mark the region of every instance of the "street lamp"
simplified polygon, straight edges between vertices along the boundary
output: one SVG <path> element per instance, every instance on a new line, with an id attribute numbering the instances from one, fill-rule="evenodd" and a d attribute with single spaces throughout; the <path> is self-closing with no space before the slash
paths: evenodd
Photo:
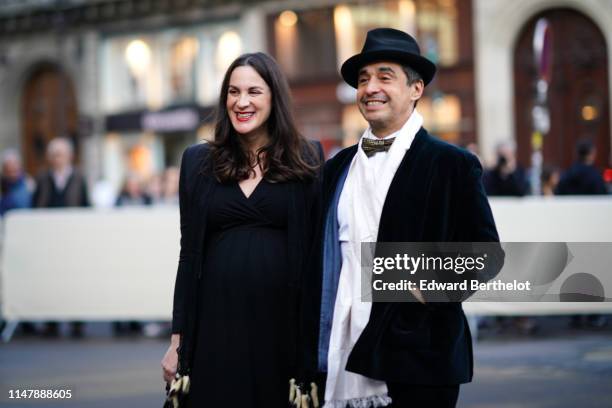
<path id="1" fill-rule="evenodd" d="M 279 16 L 279 21 L 282 25 L 286 27 L 290 27 L 294 26 L 297 22 L 298 21 L 298 17 L 296 13 L 290 10 L 284 10 Z"/>
<path id="2" fill-rule="evenodd" d="M 145 74 L 151 60 L 151 50 L 147 43 L 140 39 L 136 39 L 131 41 L 127 46 L 125 52 L 125 56 L 127 64 L 134 76 L 139 77 Z"/>
<path id="3" fill-rule="evenodd" d="M 220 71 L 224 71 L 230 65 L 232 61 L 240 55 L 242 48 L 242 40 L 238 33 L 231 31 L 227 31 L 221 35 L 218 41 L 216 59 L 217 66 Z"/>
<path id="4" fill-rule="evenodd" d="M 148 44 L 144 41 L 140 39 L 136 39 L 129 42 L 125 50 L 125 58 L 131 75 L 130 75 L 132 86 L 132 92 L 134 100 L 138 100 L 138 90 L 144 87 L 146 76 L 151 60 L 151 50 Z"/>

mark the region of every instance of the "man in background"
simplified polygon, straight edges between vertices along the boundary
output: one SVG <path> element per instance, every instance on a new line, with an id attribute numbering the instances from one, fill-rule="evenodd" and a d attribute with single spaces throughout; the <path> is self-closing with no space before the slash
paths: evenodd
<path id="1" fill-rule="evenodd" d="M 511 144 L 506 142 L 499 145 L 496 150 L 497 161 L 495 167 L 485 172 L 483 179 L 484 186 L 488 196 L 515 196 L 520 197 L 526 195 L 529 189 L 527 178 L 524 169 L 517 164 L 515 152 L 515 147 Z"/>
<path id="2" fill-rule="evenodd" d="M 2 153 L 1 162 L 1 167 L 0 188 L 1 192 L 0 203 L 0 217 L 2 217 L 10 210 L 22 208 L 29 208 L 31 204 L 31 187 L 28 176 L 23 171 L 22 164 L 20 156 L 18 152 L 12 149 L 8 149 Z M 21 329 L 24 334 L 33 334 L 36 330 L 34 324 L 30 322 L 21 322 Z M 4 322 L 1 322 L 0 327 L 4 327 Z"/>
<path id="3" fill-rule="evenodd" d="M 47 148 L 47 158 L 49 169 L 43 172 L 36 179 L 36 189 L 33 199 L 33 207 L 39 208 L 89 207 L 89 201 L 87 187 L 84 176 L 73 166 L 74 151 L 71 142 L 65 138 L 55 138 L 50 141 Z M 59 333 L 58 322 L 48 322 L 43 334 L 49 337 L 57 337 Z M 71 322 L 71 337 L 83 337 L 82 322 Z"/>
<path id="4" fill-rule="evenodd" d="M 36 182 L 36 190 L 34 194 L 33 203 L 34 207 L 39 208 L 86 207 L 89 207 L 89 202 L 86 183 L 84 178 L 80 172 L 73 167 L 73 148 L 71 143 L 68 139 L 62 138 L 51 139 L 47 148 L 47 160 L 49 165 L 49 169 L 38 176 Z"/>
<path id="5" fill-rule="evenodd" d="M 605 182 L 600 172 L 594 164 L 596 159 L 597 151 L 591 140 L 580 140 L 576 145 L 576 154 L 577 160 L 570 168 L 563 173 L 555 191 L 557 195 L 602 195 L 607 194 Z M 580 328 L 584 326 L 589 326 L 597 328 L 605 326 L 608 317 L 601 315 L 573 315 L 571 318 L 570 326 L 574 328 Z"/>
<path id="6" fill-rule="evenodd" d="M 9 149 L 4 152 L 2 156 L 2 161 L 1 168 L 2 174 L 0 182 L 1 195 L 0 202 L 0 217 L 10 210 L 20 208 L 29 208 L 31 204 L 31 198 L 32 194 L 28 182 L 27 176 L 23 171 L 21 159 L 19 155 L 15 150 Z"/>
<path id="7" fill-rule="evenodd" d="M 595 147 L 591 141 L 587 140 L 577 142 L 576 149 L 577 160 L 567 171 L 563 173 L 556 190 L 556 194 L 561 195 L 598 195 L 607 194 L 606 185 L 599 170 L 594 166 L 597 152 Z"/>

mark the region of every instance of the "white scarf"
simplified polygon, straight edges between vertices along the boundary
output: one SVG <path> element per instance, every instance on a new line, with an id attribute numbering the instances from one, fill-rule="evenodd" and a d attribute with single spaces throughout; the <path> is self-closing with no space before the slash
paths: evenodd
<path id="1" fill-rule="evenodd" d="M 324 408 L 374 408 L 388 406 L 391 402 L 385 382 L 376 380 L 344 370 L 349 355 L 369 320 L 372 303 L 361 301 L 361 242 L 376 242 L 381 213 L 389 187 L 400 164 L 423 122 L 422 116 L 415 110 L 405 124 L 396 134 L 396 138 L 386 155 L 384 162 L 377 174 L 361 146 L 363 137 L 373 137 L 369 128 L 365 131 L 359 143 L 357 152 L 352 160 L 342 193 L 348 201 L 350 242 L 341 242 L 342 264 L 334 310 L 328 357 L 328 369 Z"/>

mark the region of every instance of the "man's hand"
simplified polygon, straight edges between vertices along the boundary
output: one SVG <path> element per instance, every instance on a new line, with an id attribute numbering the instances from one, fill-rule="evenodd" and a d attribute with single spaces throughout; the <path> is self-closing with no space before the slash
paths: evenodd
<path id="1" fill-rule="evenodd" d="M 163 377 L 166 382 L 170 383 L 174 377 L 177 371 L 178 361 L 178 357 L 177 348 L 179 347 L 180 339 L 180 334 L 173 334 L 171 337 L 171 343 L 162 360 L 161 363 L 163 371 Z"/>

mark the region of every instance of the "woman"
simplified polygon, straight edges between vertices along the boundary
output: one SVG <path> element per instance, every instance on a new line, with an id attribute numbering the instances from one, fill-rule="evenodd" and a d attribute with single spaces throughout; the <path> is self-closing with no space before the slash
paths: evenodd
<path id="1" fill-rule="evenodd" d="M 152 204 L 151 196 L 144 192 L 142 186 L 142 182 L 139 176 L 134 173 L 129 173 L 126 178 L 121 192 L 117 198 L 115 204 L 116 207 L 148 206 Z"/>
<path id="2" fill-rule="evenodd" d="M 311 238 L 311 231 L 318 206 L 318 170 L 321 159 L 320 145 L 317 149 L 298 134 L 290 110 L 291 103 L 287 83 L 274 60 L 263 53 L 243 54 L 231 64 L 223 80 L 217 113 L 214 142 L 192 146 L 183 155 L 179 185 L 181 217 L 181 252 L 175 287 L 172 340 L 162 363 L 166 382 L 176 373 L 178 347 L 180 342 L 180 373 L 190 373 L 189 406 L 280 407 L 286 405 L 288 378 L 295 369 L 299 283 Z"/>

